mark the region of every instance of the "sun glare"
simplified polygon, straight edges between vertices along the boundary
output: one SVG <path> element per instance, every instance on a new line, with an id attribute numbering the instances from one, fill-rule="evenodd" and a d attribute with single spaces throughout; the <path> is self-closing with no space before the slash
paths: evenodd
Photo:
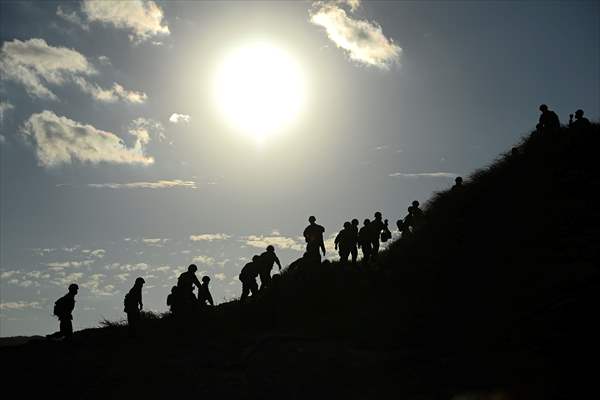
<path id="1" fill-rule="evenodd" d="M 260 142 L 272 135 L 279 132 L 296 120 L 305 102 L 305 85 L 303 75 L 295 60 L 279 48 L 263 43 L 257 43 L 239 48 L 230 53 L 218 68 L 214 88 L 218 109 L 228 123 L 237 130 L 250 136 Z"/>

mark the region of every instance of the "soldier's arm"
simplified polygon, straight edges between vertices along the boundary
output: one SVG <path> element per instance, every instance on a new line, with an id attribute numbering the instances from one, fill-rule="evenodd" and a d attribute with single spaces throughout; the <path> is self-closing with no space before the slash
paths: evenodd
<path id="1" fill-rule="evenodd" d="M 276 255 L 275 258 L 275 263 L 278 265 L 279 269 L 280 271 L 281 269 L 281 264 L 279 259 Z"/>
<path id="2" fill-rule="evenodd" d="M 207 295 L 207 297 L 209 302 L 211 306 L 214 306 L 214 304 L 212 296 L 208 288 L 206 289 Z"/>

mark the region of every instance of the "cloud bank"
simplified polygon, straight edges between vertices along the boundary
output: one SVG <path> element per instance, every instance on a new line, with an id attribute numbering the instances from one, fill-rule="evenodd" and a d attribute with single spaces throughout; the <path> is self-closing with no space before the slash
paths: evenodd
<path id="1" fill-rule="evenodd" d="M 145 93 L 126 90 L 122 85 L 116 83 L 109 89 L 103 89 L 88 81 L 87 77 L 97 74 L 96 70 L 86 57 L 75 50 L 63 47 L 55 47 L 47 44 L 44 39 L 34 38 L 26 41 L 21 41 L 17 39 L 4 43 L 0 52 L 0 71 L 2 71 L 2 79 L 12 81 L 22 85 L 31 97 L 57 100 L 57 96 L 52 91 L 49 86 L 61 86 L 68 82 L 72 82 L 84 92 L 89 94 L 96 100 L 104 102 L 114 102 L 118 100 L 133 103 L 143 103 L 147 97 Z"/>
<path id="2" fill-rule="evenodd" d="M 34 145 L 39 164 L 45 167 L 50 167 L 62 164 L 69 164 L 75 161 L 86 163 L 97 164 L 102 162 L 118 164 L 134 164 L 149 165 L 155 161 L 152 157 L 146 156 L 143 142 L 139 137 L 132 149 L 126 146 L 120 138 L 113 133 L 100 130 L 90 125 L 86 125 L 62 116 L 57 116 L 54 112 L 46 110 L 40 113 L 33 114 L 24 124 L 20 132 Z"/>
<path id="3" fill-rule="evenodd" d="M 336 46 L 344 50 L 351 59 L 361 64 L 388 70 L 392 64 L 399 62 L 402 49 L 383 34 L 382 27 L 374 21 L 355 19 L 347 14 L 341 5 L 348 5 L 353 13 L 359 6 L 361 1 L 351 0 L 346 0 L 335 2 L 327 2 L 319 1 L 314 3 L 309 13 L 311 23 L 324 28 L 330 40 L 334 42 Z"/>
<path id="4" fill-rule="evenodd" d="M 158 35 L 170 35 L 169 27 L 163 23 L 164 14 L 162 9 L 153 1 L 130 0 L 126 1 L 90 0 L 85 0 L 82 4 L 82 10 L 89 22 L 99 22 L 108 25 L 112 25 L 117 28 L 126 30 L 130 32 L 129 39 L 133 42 L 138 43 Z"/>

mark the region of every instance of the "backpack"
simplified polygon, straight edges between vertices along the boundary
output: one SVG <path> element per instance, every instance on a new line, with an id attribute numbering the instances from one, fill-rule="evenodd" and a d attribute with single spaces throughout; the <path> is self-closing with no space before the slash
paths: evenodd
<path id="1" fill-rule="evenodd" d="M 66 298 L 62 297 L 55 302 L 53 310 L 53 315 L 59 317 L 65 314 L 65 299 Z"/>
<path id="2" fill-rule="evenodd" d="M 390 238 L 391 240 L 392 235 L 389 229 L 385 228 L 381 233 L 381 242 L 387 242 Z"/>
<path id="3" fill-rule="evenodd" d="M 134 298 L 134 297 L 129 294 L 131 293 L 127 293 L 125 296 L 124 301 L 124 312 L 128 312 L 132 311 L 137 310 L 137 303 Z"/>

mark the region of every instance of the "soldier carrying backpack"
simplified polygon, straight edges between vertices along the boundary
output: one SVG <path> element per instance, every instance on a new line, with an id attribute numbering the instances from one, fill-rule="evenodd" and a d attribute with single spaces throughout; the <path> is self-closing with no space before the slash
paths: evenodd
<path id="1" fill-rule="evenodd" d="M 58 332 L 45 336 L 50 339 L 64 337 L 66 341 L 71 339 L 73 335 L 72 318 L 73 320 L 72 314 L 75 304 L 75 296 L 78 292 L 78 284 L 71 284 L 68 288 L 68 293 L 56 301 L 54 306 L 53 313 L 60 321 Z"/>

